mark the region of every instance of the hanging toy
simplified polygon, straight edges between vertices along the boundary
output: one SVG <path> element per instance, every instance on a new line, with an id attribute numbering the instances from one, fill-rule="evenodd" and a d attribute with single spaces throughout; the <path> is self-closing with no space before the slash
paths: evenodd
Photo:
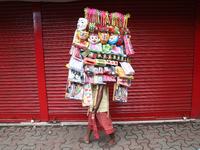
<path id="1" fill-rule="evenodd" d="M 132 55 L 135 53 L 132 46 L 131 42 L 130 37 L 129 35 L 125 35 L 124 38 L 124 42 L 126 51 L 126 55 L 129 55 L 127 56 Z"/>
<path id="2" fill-rule="evenodd" d="M 80 40 L 80 41 L 84 41 L 88 38 L 89 34 L 87 31 L 78 30 L 77 33 L 77 35 Z"/>
<path id="3" fill-rule="evenodd" d="M 109 34 L 105 32 L 98 32 L 98 35 L 102 44 L 106 44 L 108 42 L 109 38 Z"/>

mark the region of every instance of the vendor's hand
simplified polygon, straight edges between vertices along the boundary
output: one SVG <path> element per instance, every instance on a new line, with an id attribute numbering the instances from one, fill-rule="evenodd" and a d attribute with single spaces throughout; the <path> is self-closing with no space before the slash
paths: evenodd
<path id="1" fill-rule="evenodd" d="M 97 110 L 98 110 L 97 106 L 94 106 L 92 110 L 92 113 L 95 114 L 96 114 Z"/>

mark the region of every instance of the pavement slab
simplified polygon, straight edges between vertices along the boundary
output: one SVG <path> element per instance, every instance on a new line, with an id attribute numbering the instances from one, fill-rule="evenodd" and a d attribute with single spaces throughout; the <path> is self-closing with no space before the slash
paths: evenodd
<path id="1" fill-rule="evenodd" d="M 70 126 L 57 124 L 53 124 L 49 126 L 5 126 L 0 127 L 0 150 L 65 150 L 104 150 L 103 145 L 109 141 L 109 135 L 106 135 L 104 131 L 99 131 L 100 139 L 95 139 L 92 133 L 90 140 L 92 143 L 88 144 L 80 143 L 77 139 L 86 135 L 87 129 L 86 125 L 77 125 Z M 196 150 L 200 149 L 200 122 L 194 121 L 192 122 L 170 123 L 134 124 L 120 125 L 114 124 L 115 137 L 118 142 L 118 144 L 109 149 L 114 150 L 178 150 Z"/>

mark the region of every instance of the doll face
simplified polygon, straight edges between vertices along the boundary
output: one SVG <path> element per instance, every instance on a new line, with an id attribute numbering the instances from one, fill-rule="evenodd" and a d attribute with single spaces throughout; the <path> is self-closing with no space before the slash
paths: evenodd
<path id="1" fill-rule="evenodd" d="M 88 20 L 84 18 L 79 18 L 77 25 L 77 30 L 85 30 L 87 26 L 88 22 Z"/>
<path id="2" fill-rule="evenodd" d="M 116 35 L 111 35 L 108 41 L 109 44 L 115 44 L 118 40 L 118 36 Z"/>
<path id="3" fill-rule="evenodd" d="M 88 40 L 91 44 L 95 44 L 99 42 L 100 40 L 97 34 L 91 34 L 88 39 Z"/>

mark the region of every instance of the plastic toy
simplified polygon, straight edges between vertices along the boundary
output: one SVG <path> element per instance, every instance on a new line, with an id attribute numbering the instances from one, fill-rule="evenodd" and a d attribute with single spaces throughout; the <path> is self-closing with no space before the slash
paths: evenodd
<path id="1" fill-rule="evenodd" d="M 73 42 L 73 45 L 80 48 L 85 49 L 87 49 L 89 45 L 89 42 L 85 41 L 79 41 L 81 40 L 77 37 L 76 37 Z"/>
<path id="2" fill-rule="evenodd" d="M 108 54 L 110 53 L 111 48 L 110 44 L 106 43 L 108 44 L 103 44 L 102 48 L 102 52 Z"/>
<path id="3" fill-rule="evenodd" d="M 100 66 L 106 66 L 107 62 L 106 60 L 100 59 L 96 59 L 96 61 L 95 65 Z"/>
<path id="4" fill-rule="evenodd" d="M 95 65 L 95 59 L 87 58 L 86 56 L 85 61 L 85 65 Z"/>
<path id="5" fill-rule="evenodd" d="M 118 64 L 118 62 L 117 61 L 107 60 L 107 65 L 113 65 L 117 66 Z"/>

